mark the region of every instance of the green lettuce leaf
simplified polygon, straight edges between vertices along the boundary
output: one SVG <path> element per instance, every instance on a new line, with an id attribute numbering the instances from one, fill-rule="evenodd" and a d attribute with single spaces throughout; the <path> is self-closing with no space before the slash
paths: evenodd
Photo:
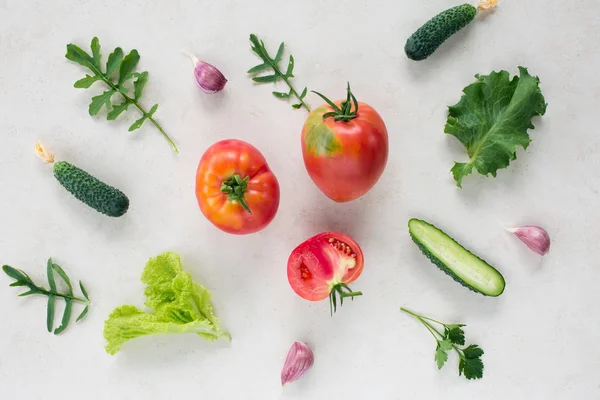
<path id="1" fill-rule="evenodd" d="M 214 316 L 210 299 L 211 295 L 209 291 L 193 281 L 191 275 L 182 269 L 180 258 L 176 253 L 168 252 L 151 259 L 147 263 L 142 276 L 142 282 L 146 284 L 145 294 L 147 299 L 145 305 L 155 310 L 151 313 L 147 313 L 134 306 L 128 305 L 122 306 L 114 310 L 105 323 L 104 336 L 107 342 L 106 351 L 112 355 L 116 354 L 124 343 L 134 338 L 146 335 L 169 333 L 195 333 L 207 340 L 211 341 L 223 338 L 230 340 L 229 334 L 220 329 L 219 320 Z"/>
<path id="2" fill-rule="evenodd" d="M 449 107 L 449 115 L 445 128 L 445 133 L 455 136 L 465 147 L 470 159 L 465 163 L 456 162 L 451 171 L 458 186 L 462 188 L 462 179 L 471 173 L 474 167 L 482 176 L 490 174 L 495 177 L 498 169 L 506 168 L 512 160 L 516 160 L 516 150 L 519 145 L 525 150 L 531 142 L 527 130 L 535 128 L 531 121 L 533 117 L 544 115 L 547 105 L 539 87 L 539 78 L 530 76 L 525 67 L 519 67 L 520 76 L 512 79 L 507 71 L 493 72 L 489 75 L 476 75 L 477 81 L 463 89 L 464 94 L 456 105 Z"/>

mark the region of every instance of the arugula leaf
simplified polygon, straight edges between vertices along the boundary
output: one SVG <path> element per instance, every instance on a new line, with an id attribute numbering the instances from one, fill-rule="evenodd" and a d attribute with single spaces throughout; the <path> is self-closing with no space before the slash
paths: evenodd
<path id="1" fill-rule="evenodd" d="M 286 71 L 284 74 L 280 65 L 283 56 L 284 48 L 284 42 L 280 44 L 275 57 L 271 58 L 265 47 L 264 42 L 252 33 L 250 36 L 251 48 L 264 62 L 251 68 L 247 72 L 250 74 L 255 74 L 263 72 L 268 69 L 272 69 L 273 73 L 269 75 L 255 76 L 251 79 L 257 83 L 273 83 L 279 81 L 283 81 L 291 89 L 288 93 L 275 91 L 271 93 L 276 97 L 282 99 L 289 99 L 292 95 L 300 102 L 291 106 L 295 109 L 303 107 L 310 112 L 309 106 L 303 101 L 307 93 L 307 87 L 299 94 L 289 80 L 294 77 L 293 71 L 294 67 L 294 59 L 291 54 L 286 67 Z"/>
<path id="2" fill-rule="evenodd" d="M 100 46 L 99 41 L 97 37 L 94 37 L 91 43 L 92 56 L 93 62 L 96 67 L 96 68 L 100 68 L 101 55 L 100 50 Z"/>
<path id="3" fill-rule="evenodd" d="M 112 106 L 112 110 L 107 114 L 107 120 L 115 120 L 122 112 L 126 111 L 130 104 L 131 104 L 128 100 L 124 100 L 121 104 L 117 104 L 117 105 L 113 104 Z"/>
<path id="4" fill-rule="evenodd" d="M 105 76 L 110 80 L 112 76 L 119 68 L 123 59 L 124 54 L 122 49 L 118 46 L 114 51 L 114 52 L 109 55 L 106 66 L 106 72 Z"/>
<path id="5" fill-rule="evenodd" d="M 134 81 L 134 99 L 137 100 L 141 98 L 142 92 L 148 80 L 148 72 L 144 71 L 144 72 L 138 74 L 134 74 L 134 76 L 138 78 Z"/>
<path id="6" fill-rule="evenodd" d="M 125 56 L 120 66 L 119 75 L 118 86 L 122 85 L 123 83 L 131 78 L 134 70 L 139 61 L 140 57 L 137 50 L 133 49 L 127 56 Z"/>
<path id="7" fill-rule="evenodd" d="M 84 299 L 74 296 L 73 289 L 70 278 L 60 266 L 54 263 L 50 257 L 47 262 L 47 278 L 50 289 L 48 290 L 41 286 L 37 286 L 27 274 L 21 270 L 16 269 L 5 264 L 1 269 L 10 277 L 16 281 L 8 285 L 12 287 L 25 286 L 29 288 L 29 290 L 18 295 L 22 297 L 36 294 L 43 295 L 48 297 L 46 317 L 46 324 L 48 332 L 53 332 L 56 300 L 62 298 L 65 302 L 65 307 L 60 326 L 54 332 L 55 336 L 61 333 L 68 327 L 72 311 L 73 301 L 87 305 L 77 319 L 78 323 L 87 313 L 89 308 L 90 302 L 88 294 L 81 282 L 79 282 L 81 290 L 85 298 Z M 62 293 L 58 291 L 55 277 L 55 272 L 62 279 L 67 287 L 67 293 Z"/>
<path id="8" fill-rule="evenodd" d="M 97 77 L 99 76 L 95 76 L 85 75 L 87 76 L 75 82 L 74 87 L 77 88 L 88 88 L 94 83 L 101 78 Z"/>
<path id="9" fill-rule="evenodd" d="M 92 97 L 92 101 L 89 106 L 89 114 L 92 116 L 97 115 L 104 105 L 107 109 L 111 107 L 111 100 L 112 96 L 117 92 L 113 89 L 106 91 L 99 95 Z"/>
<path id="10" fill-rule="evenodd" d="M 147 119 L 152 123 L 169 143 L 175 152 L 179 152 L 176 145 L 154 118 L 152 110 L 146 111 L 139 102 L 141 98 L 143 89 L 148 81 L 148 72 L 134 72 L 140 59 L 138 51 L 133 49 L 125 57 L 123 51 L 119 46 L 109 55 L 104 72 L 102 70 L 100 45 L 98 38 L 94 37 L 91 43 L 92 56 L 74 44 L 67 44 L 66 58 L 89 69 L 92 73 L 79 80 L 73 86 L 77 88 L 89 88 L 97 81 L 102 81 L 108 86 L 108 90 L 99 95 L 94 96 L 89 106 L 90 115 L 97 115 L 104 106 L 108 109 L 107 120 L 114 120 L 132 104 L 142 113 L 142 117 L 132 124 L 129 131 L 137 130 Z M 122 98 L 121 102 L 112 104 L 112 96 L 118 93 Z M 127 94 L 130 90 L 129 81 L 134 78 L 133 84 L 134 93 L 132 98 Z M 119 71 L 117 81 L 113 76 Z"/>
<path id="11" fill-rule="evenodd" d="M 535 128 L 531 121 L 533 117 L 545 115 L 547 105 L 540 89 L 538 77 L 532 77 L 524 67 L 518 67 L 521 75 L 512 79 L 507 71 L 493 72 L 488 75 L 476 75 L 477 82 L 463 89 L 464 94 L 456 105 L 449 107 L 449 115 L 444 131 L 448 134 L 455 136 L 466 148 L 470 160 L 465 163 L 456 162 L 451 171 L 458 187 L 462 187 L 463 178 L 472 173 L 474 167 L 482 176 L 490 174 L 495 177 L 498 169 L 506 168 L 512 160 L 516 160 L 516 150 L 519 146 L 526 150 L 531 141 L 526 130 Z"/>

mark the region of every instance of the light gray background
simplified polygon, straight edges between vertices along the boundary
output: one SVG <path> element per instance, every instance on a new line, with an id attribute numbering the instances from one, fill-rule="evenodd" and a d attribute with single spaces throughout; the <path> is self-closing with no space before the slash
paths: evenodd
<path id="1" fill-rule="evenodd" d="M 45 331 L 45 299 L 19 297 L 5 275 L 0 276 L 0 397 L 10 399 L 280 399 L 523 399 L 600 399 L 599 239 L 600 135 L 598 131 L 600 3 L 596 1 L 501 0 L 499 9 L 460 32 L 426 62 L 414 63 L 404 57 L 403 42 L 423 21 L 458 2 L 454 0 L 308 1 L 46 1 L 0 0 L 0 187 L 0 262 L 27 270 L 38 282 L 45 279 L 45 260 L 51 255 L 74 278 L 85 281 L 94 302 L 87 319 L 56 338 Z M 259 62 L 249 47 L 248 34 L 259 33 L 273 53 L 283 39 L 296 60 L 296 83 L 341 98 L 348 79 L 357 97 L 375 107 L 385 119 L 390 135 L 390 161 L 378 185 L 364 197 L 348 204 L 336 204 L 324 197 L 311 182 L 303 166 L 299 138 L 306 114 L 271 96 L 272 85 L 254 86 L 244 71 Z M 443 133 L 447 106 L 458 101 L 463 87 L 474 81 L 473 75 L 507 68 L 512 74 L 520 64 L 539 77 L 549 106 L 546 117 L 536 119 L 530 148 L 494 179 L 470 175 L 459 191 L 448 172 L 454 161 L 467 159 L 457 140 Z M 213 292 L 215 309 L 234 342 L 209 344 L 194 335 L 144 338 L 128 343 L 115 358 L 103 352 L 102 322 L 114 307 L 124 304 L 143 305 L 141 273 L 147 258 L 168 250 L 180 252 L 186 269 Z M 281 183 L 281 207 L 273 224 L 258 234 L 238 238 L 218 231 L 200 214 L 193 191 L 196 165 L 207 146 L 225 137 L 250 141 L 263 152 Z M 86 48 L 94 35 L 99 36 L 105 57 L 117 46 L 140 50 L 140 68 L 151 72 L 143 104 L 161 103 L 156 116 L 182 149 L 177 156 L 150 124 L 131 135 L 126 129 L 137 116 L 132 110 L 115 123 L 87 115 L 88 100 L 101 89 L 79 90 L 71 86 L 87 72 L 63 57 L 69 41 Z M 365 251 L 366 269 L 354 286 L 365 294 L 330 318 L 327 302 L 310 304 L 295 295 L 286 281 L 286 259 L 293 248 L 306 238 L 323 230 L 340 230 L 353 236 Z M 405 225 L 410 217 L 423 217 L 437 224 L 503 271 L 508 287 L 500 298 L 484 298 L 459 286 L 429 263 L 411 242 Z M 120 219 L 106 218 L 71 198 L 31 151 L 38 138 L 61 159 L 68 160 L 123 190 L 131 198 L 131 210 Z M 435 343 L 422 326 L 398 310 L 401 305 L 445 321 L 467 323 L 467 338 L 484 348 L 485 379 L 470 382 L 458 377 L 455 354 L 440 372 L 433 362 Z M 278 375 L 289 347 L 295 339 L 309 342 L 317 355 L 313 371 L 281 392 Z M 182 47 L 219 67 L 229 80 L 225 91 L 212 96 L 201 93 L 194 83 L 190 61 L 179 54 Z M 541 224 L 546 227 L 554 241 L 550 254 L 542 259 L 501 228 L 501 224 Z M 307 100 L 315 107 L 321 101 L 311 94 Z"/>

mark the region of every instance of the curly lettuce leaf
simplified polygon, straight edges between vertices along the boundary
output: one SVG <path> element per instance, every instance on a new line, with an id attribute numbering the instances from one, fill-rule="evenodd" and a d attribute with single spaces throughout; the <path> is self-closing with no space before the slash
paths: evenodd
<path id="1" fill-rule="evenodd" d="M 219 321 L 214 315 L 210 299 L 211 295 L 208 290 L 193 281 L 191 275 L 183 270 L 179 256 L 175 253 L 168 252 L 151 259 L 147 263 L 142 276 L 142 282 L 146 284 L 145 294 L 147 298 L 145 305 L 155 310 L 151 313 L 147 313 L 134 306 L 126 305 L 118 308 L 113 311 L 105 323 L 104 335 L 107 342 L 106 351 L 112 355 L 116 354 L 124 343 L 134 338 L 147 335 L 169 333 L 195 333 L 207 340 L 211 341 L 223 338 L 230 340 L 229 334 L 221 330 Z"/>
<path id="2" fill-rule="evenodd" d="M 506 168 L 512 160 L 516 160 L 516 150 L 519 145 L 526 150 L 531 141 L 526 130 L 535 128 L 531 121 L 533 117 L 544 115 L 547 105 L 539 87 L 539 78 L 530 76 L 525 67 L 519 67 L 520 77 L 514 76 L 511 81 L 508 71 L 493 72 L 489 75 L 476 75 L 477 81 L 463 89 L 464 94 L 456 105 L 449 107 L 449 115 L 444 132 L 456 137 L 465 147 L 470 160 L 465 163 L 456 162 L 451 171 L 458 186 L 462 188 L 462 179 L 472 173 L 474 167 L 482 176 L 490 174 L 495 177 L 498 169 Z"/>

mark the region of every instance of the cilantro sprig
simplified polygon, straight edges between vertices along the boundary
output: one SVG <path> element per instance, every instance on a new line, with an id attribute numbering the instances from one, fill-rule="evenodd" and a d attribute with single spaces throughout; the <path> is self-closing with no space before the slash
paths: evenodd
<path id="1" fill-rule="evenodd" d="M 46 322 L 48 332 L 54 331 L 55 336 L 61 333 L 68 327 L 71 318 L 73 302 L 77 302 L 86 305 L 75 321 L 79 323 L 87 314 L 91 303 L 87 291 L 80 280 L 79 286 L 84 298 L 78 297 L 74 295 L 73 286 L 69 277 L 63 269 L 50 258 L 47 263 L 47 276 L 49 289 L 35 284 L 28 274 L 21 270 L 5 265 L 2 268 L 7 275 L 16 281 L 8 286 L 15 287 L 27 287 L 29 290 L 20 294 L 19 297 L 34 295 L 42 295 L 48 297 Z M 56 300 L 63 298 L 65 305 L 60 327 L 53 329 L 54 324 L 55 306 Z M 57 287 L 55 274 L 59 276 L 67 287 L 66 293 L 59 292 Z"/>
<path id="2" fill-rule="evenodd" d="M 154 114 L 158 108 L 158 104 L 153 105 L 148 111 L 139 104 L 140 100 L 149 75 L 147 71 L 141 72 L 134 72 L 140 58 L 138 51 L 133 49 L 126 56 L 119 46 L 109 55 L 104 72 L 101 62 L 101 52 L 98 37 L 93 37 L 91 44 L 92 56 L 74 44 L 67 44 L 66 58 L 91 70 L 93 75 L 87 75 L 73 84 L 75 88 L 88 88 L 97 81 L 102 81 L 108 86 L 108 90 L 92 98 L 89 108 L 89 114 L 95 116 L 104 106 L 108 111 L 107 120 L 114 120 L 132 105 L 140 111 L 142 116 L 129 127 L 129 132 L 139 129 L 146 120 L 150 121 L 159 131 L 169 143 L 175 152 L 179 152 L 176 145 L 154 118 Z M 123 100 L 119 103 L 112 103 L 112 97 L 118 93 Z M 129 81 L 133 79 L 133 94 L 130 93 Z"/>
<path id="3" fill-rule="evenodd" d="M 466 347 L 458 347 L 465 345 L 465 334 L 462 328 L 467 325 L 459 324 L 447 324 L 415 313 L 404 308 L 401 308 L 402 311 L 412 316 L 424 325 L 436 340 L 435 360 L 439 370 L 443 367 L 448 359 L 448 351 L 455 350 L 459 357 L 459 377 L 463 374 L 469 380 L 482 378 L 483 374 L 484 365 L 480 357 L 485 353 L 478 345 L 472 344 Z M 443 332 L 439 331 L 439 327 L 443 327 Z"/>

